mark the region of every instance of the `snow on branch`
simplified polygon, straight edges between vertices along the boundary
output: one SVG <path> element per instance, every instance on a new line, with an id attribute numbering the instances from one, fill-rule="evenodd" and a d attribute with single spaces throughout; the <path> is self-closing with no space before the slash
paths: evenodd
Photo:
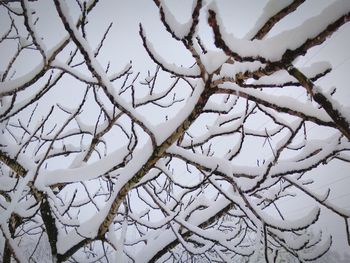
<path id="1" fill-rule="evenodd" d="M 151 42 L 147 39 L 143 28 L 141 24 L 140 23 L 139 29 L 140 27 L 139 33 L 142 39 L 144 47 L 149 55 L 156 64 L 160 66 L 163 70 L 175 75 L 185 77 L 198 78 L 199 76 L 199 71 L 197 66 L 190 68 L 179 67 L 174 64 L 171 64 L 165 61 L 164 60 L 160 55 L 158 55 Z"/>
<path id="2" fill-rule="evenodd" d="M 312 46 L 321 44 L 324 40 L 338 28 L 349 20 L 350 5 L 348 1 L 337 1 L 323 10 L 319 15 L 309 19 L 299 26 L 293 29 L 281 33 L 265 40 L 252 40 L 239 39 L 227 33 L 222 22 L 217 16 L 216 6 L 213 4 L 209 10 L 208 22 L 214 32 L 216 46 L 222 48 L 226 54 L 238 61 L 252 61 L 257 60 L 263 63 L 271 61 L 279 61 L 284 57 L 289 55 L 289 53 L 293 54 L 293 59 L 298 55 L 302 55 Z"/>
<path id="3" fill-rule="evenodd" d="M 3 1 L 0 7 L 0 16 L 5 23 L 0 38 L 0 49 L 4 63 L 0 73 L 0 244 L 0 262 L 63 262 L 67 261 L 88 262 L 95 261 L 122 262 L 303 262 L 326 258 L 335 245 L 350 239 L 350 212 L 342 202 L 348 193 L 337 188 L 338 182 L 347 183 L 346 173 L 350 163 L 349 106 L 343 97 L 346 92 L 337 78 L 346 77 L 336 66 L 331 68 L 332 54 L 324 43 L 336 34 L 343 36 L 347 31 L 340 28 L 349 21 L 350 1 L 340 0 L 327 4 L 317 16 L 310 17 L 308 6 L 315 7 L 315 3 L 299 0 L 269 1 L 261 12 L 252 7 L 249 15 L 256 18 L 255 25 L 243 39 L 235 37 L 235 24 L 225 24 L 225 12 L 219 12 L 229 6 L 221 1 L 193 1 L 190 10 L 178 9 L 189 15 L 182 24 L 166 0 L 154 0 L 155 7 L 138 9 L 126 1 L 122 9 L 116 1 L 71 1 L 57 0 L 45 4 L 55 12 L 55 19 L 47 16 L 44 8 L 29 0 Z M 168 30 L 167 37 L 193 57 L 193 65 L 185 67 L 171 63 L 172 50 L 167 60 L 152 42 L 143 25 L 155 18 L 160 19 L 150 31 Z M 346 236 L 333 235 L 330 225 L 325 226 L 325 210 L 335 219 Z M 302 67 L 297 59 L 318 45 L 327 51 L 319 62 L 317 49 Z M 63 36 L 49 49 L 50 35 L 42 26 L 50 21 L 51 31 Z M 322 87 L 324 78 L 339 85 L 331 89 Z M 294 29 L 283 30 L 283 22 L 295 23 Z M 304 201 L 307 210 L 292 210 Z M 296 12 L 303 12 L 302 21 L 296 21 Z M 333 43 L 341 52 L 346 53 L 341 44 Z M 32 57 L 34 66 L 26 66 Z"/>

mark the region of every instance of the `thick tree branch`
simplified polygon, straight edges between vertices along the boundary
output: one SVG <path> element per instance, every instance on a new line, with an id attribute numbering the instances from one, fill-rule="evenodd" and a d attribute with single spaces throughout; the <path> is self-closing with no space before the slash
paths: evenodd
<path id="1" fill-rule="evenodd" d="M 180 138 L 183 134 L 197 118 L 201 113 L 206 104 L 210 97 L 215 91 L 211 86 L 211 75 L 206 82 L 203 92 L 200 96 L 194 108 L 190 114 L 172 134 L 160 145 L 156 147 L 151 156 L 143 166 L 133 177 L 133 178 L 124 185 L 119 192 L 109 210 L 109 212 L 99 229 L 99 236 L 103 236 L 107 231 L 109 226 L 112 222 L 119 208 L 126 196 L 129 191 L 151 170 L 157 162 L 157 161 L 163 157 L 167 149 Z"/>
<path id="2" fill-rule="evenodd" d="M 92 54 L 87 50 L 83 39 L 82 39 L 77 36 L 78 32 L 75 31 L 71 26 L 66 15 L 63 11 L 61 6 L 61 2 L 58 0 L 54 0 L 56 9 L 63 24 L 66 30 L 69 34 L 72 40 L 80 51 L 83 56 L 85 60 L 85 63 L 89 70 L 96 79 L 106 95 L 109 99 L 119 110 L 123 112 L 139 125 L 150 137 L 153 145 L 155 148 L 156 142 L 154 135 L 146 125 L 142 121 L 137 118 L 126 108 L 117 101 L 116 100 L 113 94 L 111 94 L 111 89 L 107 86 L 111 86 L 110 82 L 105 75 L 105 73 L 98 67 L 98 63 Z"/>
<path id="3" fill-rule="evenodd" d="M 270 18 L 268 20 L 259 30 L 252 38 L 253 39 L 263 39 L 269 32 L 273 27 L 276 24 L 291 13 L 295 11 L 301 4 L 305 2 L 305 0 L 294 0 L 292 3 L 281 10 L 276 14 Z"/>
<path id="4" fill-rule="evenodd" d="M 350 140 L 350 124 L 348 121 L 339 110 L 340 109 L 335 108 L 335 103 L 331 101 L 319 90 L 315 90 L 315 86 L 313 82 L 308 78 L 299 70 L 290 64 L 289 66 L 285 67 L 289 74 L 296 78 L 312 97 L 328 114 L 334 122 L 337 127 L 342 134 Z"/>
<path id="5" fill-rule="evenodd" d="M 277 111 L 278 112 L 286 113 L 295 116 L 299 117 L 308 121 L 314 122 L 315 123 L 319 125 L 331 127 L 336 128 L 336 124 L 330 121 L 325 121 L 318 118 L 317 117 L 308 115 L 301 111 L 295 110 L 285 106 L 270 102 L 261 98 L 251 95 L 248 93 L 241 91 L 237 91 L 230 89 L 222 88 L 218 88 L 217 93 L 220 94 L 227 94 L 238 95 L 249 100 L 257 103 Z"/>
<path id="6" fill-rule="evenodd" d="M 0 161 L 7 165 L 8 167 L 20 176 L 23 177 L 27 172 L 27 171 L 19 162 L 12 158 L 4 152 L 0 150 Z"/>
<path id="7" fill-rule="evenodd" d="M 23 90 L 31 86 L 41 79 L 49 69 L 49 65 L 56 57 L 71 41 L 70 37 L 68 35 L 61 43 L 59 46 L 55 47 L 56 48 L 47 53 L 51 56 L 47 56 L 47 63 L 43 63 L 38 70 L 33 71 L 34 76 L 32 76 L 27 80 L 22 83 L 21 82 L 10 90 L 0 92 L 0 98 L 18 93 L 18 92 Z M 91 12 L 96 5 L 98 1 L 99 0 L 93 0 L 87 8 L 87 13 Z M 79 17 L 79 18 L 76 24 L 76 27 L 80 27 L 82 22 L 82 17 Z M 17 0 L 20 1 L 22 0 Z"/>

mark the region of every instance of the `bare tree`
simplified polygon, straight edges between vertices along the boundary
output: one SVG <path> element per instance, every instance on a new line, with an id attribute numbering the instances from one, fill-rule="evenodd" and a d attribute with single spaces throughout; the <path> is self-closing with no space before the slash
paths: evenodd
<path id="1" fill-rule="evenodd" d="M 131 62 L 121 67 L 116 50 L 105 49 L 113 30 L 113 22 L 97 32 L 92 27 L 109 5 L 102 1 L 53 1 L 57 23 L 60 40 L 51 47 L 47 47 L 47 39 L 39 29 L 42 13 L 36 11 L 42 1 L 0 1 L 1 33 L 0 48 L 5 57 L 1 62 L 0 89 L 1 117 L 0 168 L 1 250 L 2 262 L 117 262 L 238 262 L 279 262 L 283 259 L 299 262 L 313 261 L 323 256 L 332 246 L 332 237 L 325 232 L 312 229 L 320 216 L 321 209 L 329 210 L 343 220 L 350 246 L 349 211 L 329 199 L 330 187 L 324 196 L 313 190 L 308 175 L 311 170 L 323 168 L 335 161 L 348 164 L 350 160 L 350 125 L 348 108 L 342 107 L 334 97 L 335 89 L 330 90 L 317 84 L 321 78 L 333 74 L 330 63 L 319 63 L 307 68 L 297 67 L 297 59 L 333 37 L 350 19 L 350 1 L 336 1 L 328 6 L 318 15 L 287 31 L 269 35 L 274 28 L 306 5 L 303 0 L 288 1 L 273 8 L 275 1 L 269 2 L 253 28 L 244 38 L 238 38 L 230 33 L 230 24 L 225 24 L 220 14 L 220 1 L 194 1 L 187 23 L 181 24 L 166 1 L 154 0 L 154 11 L 159 14 L 159 22 L 171 41 L 175 42 L 192 61 L 177 65 L 163 58 L 154 45 L 145 25 L 139 24 L 139 39 L 153 64 L 153 69 L 145 69 Z M 286 216 L 282 201 L 302 196 L 312 201 L 314 207 L 295 220 Z M 313 136 L 314 132 L 326 134 L 327 138 L 320 140 Z M 109 62 L 101 61 L 102 52 L 108 53 Z M 262 160 L 257 153 L 262 149 L 265 153 Z M 117 9 L 120 3 L 108 3 Z"/>

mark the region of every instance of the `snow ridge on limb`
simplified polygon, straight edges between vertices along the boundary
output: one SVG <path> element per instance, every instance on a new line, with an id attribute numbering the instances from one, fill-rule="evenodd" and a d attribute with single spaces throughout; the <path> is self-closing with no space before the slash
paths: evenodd
<path id="1" fill-rule="evenodd" d="M 140 23 L 140 28 L 139 33 L 142 39 L 144 47 L 151 58 L 151 59 L 165 71 L 175 75 L 185 77 L 198 78 L 199 76 L 199 71 L 197 66 L 190 68 L 179 67 L 174 64 L 171 64 L 163 60 L 163 58 L 159 55 L 157 53 L 150 42 L 146 37 L 144 30 L 141 24 Z"/>
<path id="2" fill-rule="evenodd" d="M 106 218 L 99 228 L 99 235 L 104 235 L 108 229 L 110 225 L 122 202 L 126 196 L 129 190 L 137 184 L 151 169 L 156 163 L 164 154 L 166 150 L 182 136 L 182 135 L 191 125 L 198 117 L 205 106 L 210 97 L 214 93 L 214 89 L 210 86 L 212 75 L 204 76 L 203 77 L 204 73 L 202 73 L 202 80 L 204 83 L 204 87 L 193 109 L 185 119 L 179 125 L 174 132 L 169 135 L 167 139 L 155 148 L 151 156 L 139 171 L 135 174 L 133 178 L 124 185 L 119 192 L 112 205 Z M 145 40 L 146 40 L 142 34 L 142 28 L 140 25 L 140 33 L 142 38 L 145 44 Z M 193 20 L 192 24 L 195 26 L 198 24 Z M 197 15 L 199 15 L 199 10 Z"/>
<path id="3" fill-rule="evenodd" d="M 81 36 L 70 20 L 67 8 L 64 2 L 59 0 L 55 0 L 55 5 L 61 19 L 67 31 L 85 59 L 87 67 L 97 80 L 99 84 L 103 89 L 106 95 L 111 101 L 115 106 L 127 115 L 137 123 L 150 137 L 154 146 L 156 145 L 156 140 L 153 133 L 151 131 L 139 118 L 135 116 L 136 112 L 124 102 L 120 99 L 116 98 L 113 94 L 113 87 L 101 66 L 96 59 L 91 51 L 87 42 Z"/>
<path id="4" fill-rule="evenodd" d="M 182 41 L 191 42 L 195 34 L 196 28 L 199 22 L 199 17 L 200 11 L 202 7 L 202 0 L 196 0 L 193 2 L 191 19 L 185 24 L 180 24 L 173 15 L 167 6 L 164 1 L 160 1 L 154 0 L 154 4 L 155 3 L 159 9 L 160 17 L 163 24 L 166 29 L 171 35 L 175 40 Z"/>
<path id="5" fill-rule="evenodd" d="M 288 73 L 297 79 L 308 92 L 311 97 L 325 110 L 334 122 L 339 130 L 345 135 L 350 142 L 350 123 L 349 118 L 345 117 L 347 113 L 343 113 L 340 107 L 335 107 L 338 103 L 330 97 L 325 96 L 319 88 L 317 89 L 312 81 L 308 78 L 299 70 L 292 65 L 288 65 L 287 68 Z M 350 13 L 349 18 L 350 20 Z"/>
<path id="6" fill-rule="evenodd" d="M 311 28 L 313 31 L 310 36 L 308 30 L 304 30 L 306 35 L 300 38 L 298 36 L 298 41 L 292 44 L 289 40 L 287 45 L 279 45 L 282 47 L 280 51 L 273 49 L 273 56 L 280 54 L 277 58 L 269 57 L 268 52 L 262 56 L 254 54 L 258 49 L 263 55 L 265 50 L 271 49 L 270 43 L 261 41 L 257 42 L 246 41 L 246 45 L 240 44 L 239 40 L 230 40 L 220 24 L 222 24 L 216 17 L 216 12 L 210 8 L 208 22 L 214 32 L 216 45 L 224 50 L 226 54 L 238 61 L 258 61 L 262 63 L 266 63 L 266 66 L 254 72 L 246 72 L 235 76 L 241 83 L 246 79 L 252 77 L 256 79 L 266 75 L 270 75 L 275 72 L 283 69 L 298 80 L 301 85 L 308 91 L 309 95 L 315 99 L 329 115 L 342 133 L 350 140 L 350 124 L 339 110 L 332 107 L 332 103 L 319 91 L 315 97 L 313 93 L 314 83 L 292 65 L 293 60 L 298 56 L 305 54 L 307 50 L 314 46 L 321 44 L 340 27 L 350 20 L 350 7 L 349 2 L 338 1 L 325 9 L 320 15 L 305 22 L 300 28 Z M 310 26 L 315 24 L 315 21 L 324 21 L 314 29 Z M 266 44 L 266 48 L 262 46 L 253 47 L 255 43 L 262 43 Z M 333 12 L 334 16 L 328 17 L 329 12 Z M 294 38 L 295 34 L 289 32 L 288 34 Z M 249 51 L 249 45 L 252 45 L 252 52 Z M 292 30 L 293 32 L 300 31 L 298 28 Z M 231 47 L 234 47 L 238 51 L 232 51 Z M 273 37 L 271 41 L 279 37 Z M 286 32 L 281 33 L 286 35 Z"/>
<path id="7" fill-rule="evenodd" d="M 0 82 L 0 98 L 11 95 L 23 90 L 37 82 L 46 73 L 49 68 L 48 66 L 52 60 L 53 61 L 58 54 L 70 43 L 70 38 L 71 37 L 67 36 L 62 39 L 59 43 L 50 50 L 46 52 L 47 63 L 42 62 L 34 69 L 24 76 L 19 78 L 15 80 L 11 80 L 4 82 Z M 96 5 L 98 1 L 94 0 L 89 2 L 86 8 L 87 9 L 87 13 L 91 12 Z M 80 27 L 82 22 L 82 17 L 81 15 L 76 23 L 76 27 Z"/>
<path id="8" fill-rule="evenodd" d="M 199 21 L 199 17 L 202 6 L 202 0 L 196 0 L 193 8 L 192 15 L 192 19 L 187 23 L 191 27 L 185 31 L 184 36 L 180 38 L 173 32 L 172 28 L 176 28 L 180 31 L 184 31 L 183 29 L 178 27 L 180 26 L 178 24 L 173 18 L 169 24 L 167 20 L 165 14 L 163 10 L 163 6 L 160 1 L 154 0 L 154 3 L 158 6 L 162 22 L 167 31 L 171 34 L 172 38 L 176 40 L 181 42 L 184 46 L 192 55 L 196 62 L 195 67 L 199 67 L 200 72 L 200 76 L 202 79 L 206 78 L 206 71 L 204 66 L 201 60 L 199 55 L 194 46 L 194 39 L 199 40 L 198 36 L 196 36 L 196 29 L 198 25 Z M 150 54 L 144 43 L 144 45 L 148 53 Z M 170 23 L 173 22 L 173 24 Z M 152 56 L 151 57 L 153 60 Z"/>
<path id="9" fill-rule="evenodd" d="M 308 261 L 321 257 L 332 246 L 332 238 L 325 232 L 316 232 L 318 219 L 323 216 L 321 209 L 327 209 L 344 222 L 349 237 L 349 212 L 331 201 L 332 187 L 320 195 L 312 189 L 308 171 L 322 168 L 335 160 L 343 164 L 349 162 L 349 141 L 329 114 L 306 96 L 302 80 L 292 76 L 287 71 L 302 52 L 323 41 L 340 27 L 342 22 L 337 20 L 342 14 L 327 26 L 310 31 L 307 27 L 305 35 L 321 37 L 314 42 L 304 39 L 290 51 L 277 55 L 275 60 L 260 50 L 245 54 L 229 44 L 225 33 L 215 39 L 205 37 L 213 29 L 225 29 L 214 6 L 210 3 L 209 21 L 199 21 L 207 12 L 200 1 L 193 1 L 191 16 L 184 25 L 179 24 L 166 1 L 154 0 L 162 22 L 170 37 L 192 55 L 195 63 L 191 68 L 185 69 L 172 64 L 162 58 L 141 26 L 139 33 L 146 51 L 155 64 L 156 71 L 132 73 L 130 63 L 118 74 L 109 74 L 113 61 L 104 68 L 98 63 L 98 54 L 107 44 L 105 39 L 113 23 L 107 23 L 102 39 L 94 50 L 89 41 L 95 35 L 94 14 L 88 16 L 89 3 L 82 1 L 56 1 L 62 25 L 66 28 L 71 45 L 49 63 L 50 73 L 45 75 L 42 86 L 35 87 L 34 93 L 23 99 L 20 92 L 13 91 L 2 100 L 0 156 L 1 167 L 0 212 L 5 215 L 5 221 L 1 222 L 2 240 L 6 240 L 3 261 L 8 262 L 19 257 L 16 253 L 18 243 L 30 239 L 37 243 L 25 250 L 24 260 L 35 261 L 42 248 L 51 252 L 48 261 L 112 261 L 149 262 L 184 261 L 213 262 Z M 253 49 L 271 42 L 266 36 L 273 27 L 297 8 L 303 8 L 302 1 L 288 0 L 271 9 L 271 1 L 248 38 L 238 42 L 250 41 Z M 41 116 L 41 103 L 47 103 L 42 96 L 57 89 L 66 91 L 76 84 L 85 86 L 85 93 L 77 95 L 71 106 L 57 96 L 47 114 Z M 290 217 L 282 203 L 299 196 L 313 198 L 314 209 L 294 219 Z M 296 69 L 314 82 L 331 72 L 329 63 L 319 63 L 307 68 Z M 348 109 L 342 108 L 332 96 L 335 91 L 323 95 L 335 110 L 346 120 Z M 81 27 L 74 26 L 69 15 L 72 10 L 81 12 Z M 213 42 L 221 37 L 229 52 L 222 48 L 211 50 Z M 316 141 L 314 133 L 329 132 L 329 137 Z M 40 52 L 31 39 L 26 43 L 22 37 L 17 41 L 22 45 L 30 45 Z M 36 177 L 35 186 L 28 177 L 18 177 L 14 171 Z M 27 31 L 22 21 L 14 20 L 15 26 L 10 25 L 10 33 L 18 23 Z M 319 88 L 313 87 L 309 93 L 316 97 Z M 69 86 L 65 82 L 64 75 L 69 75 Z M 113 1 L 100 3 L 113 6 Z M 76 8 L 67 10 L 65 4 Z M 53 56 L 47 51 L 48 61 Z M 4 72 L 6 83 L 9 73 Z M 16 164 L 22 164 L 23 172 Z"/>
<path id="10" fill-rule="evenodd" d="M 190 114 L 166 140 L 160 145 L 155 148 L 151 156 L 139 171 L 133 176 L 131 180 L 124 185 L 119 192 L 112 205 L 108 215 L 103 223 L 100 227 L 99 231 L 99 235 L 104 235 L 112 221 L 120 206 L 127 194 L 129 190 L 141 180 L 152 168 L 160 158 L 162 158 L 165 152 L 171 145 L 177 141 L 180 137 L 190 126 L 197 118 L 200 114 L 206 103 L 212 94 L 213 94 L 214 90 L 210 88 L 210 84 L 211 78 L 209 78 L 205 85 L 204 89 L 197 102 L 195 107 Z"/>
<path id="11" fill-rule="evenodd" d="M 224 50 L 226 54 L 238 61 L 259 61 L 263 63 L 273 62 L 277 63 L 278 61 L 285 62 L 291 62 L 299 55 L 303 55 L 312 46 L 319 45 L 330 35 L 349 20 L 349 16 L 350 6 L 349 1 L 337 1 L 323 10 L 321 14 L 309 19 L 296 28 L 283 32 L 278 35 L 262 41 L 257 39 L 251 40 L 240 39 L 228 34 L 225 30 L 221 20 L 217 17 L 217 13 L 215 4 L 211 5 L 208 11 L 208 22 L 214 32 L 215 42 L 216 46 Z"/>
<path id="12" fill-rule="evenodd" d="M 251 40 L 256 39 L 263 39 L 266 35 L 278 22 L 289 14 L 295 11 L 299 6 L 305 2 L 305 0 L 294 0 L 289 2 L 291 3 L 286 2 L 276 1 L 269 1 L 265 7 L 263 13 L 260 17 L 256 23 L 257 29 L 253 29 L 248 33 L 246 38 L 250 38 Z M 271 11 L 276 12 L 275 14 L 272 14 Z M 255 35 L 252 37 L 248 37 L 253 34 Z M 277 6 L 278 10 L 275 10 Z M 257 32 L 254 34 L 255 30 Z"/>

